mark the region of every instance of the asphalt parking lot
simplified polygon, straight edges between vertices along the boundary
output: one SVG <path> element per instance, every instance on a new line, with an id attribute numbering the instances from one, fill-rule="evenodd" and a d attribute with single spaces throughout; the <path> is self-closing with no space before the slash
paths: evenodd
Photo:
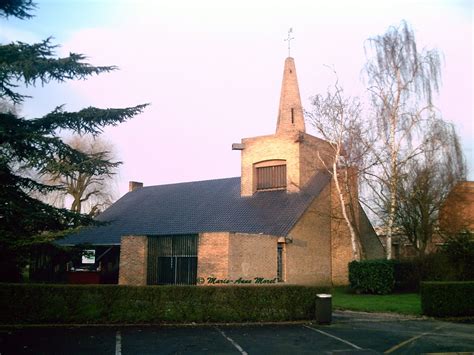
<path id="1" fill-rule="evenodd" d="M 0 329 L 0 354 L 202 354 L 317 354 L 382 353 L 405 354 L 436 353 L 474 353 L 474 324 L 464 324 L 432 320 L 349 312 L 334 312 L 332 325 L 318 325 L 314 323 L 229 325 L 145 326 L 113 327 L 43 327 L 9 328 L 4 327 Z"/>

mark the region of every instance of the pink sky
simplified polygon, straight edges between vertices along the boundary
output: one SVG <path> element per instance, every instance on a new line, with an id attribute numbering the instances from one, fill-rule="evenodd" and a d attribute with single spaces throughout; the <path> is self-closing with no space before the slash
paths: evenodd
<path id="1" fill-rule="evenodd" d="M 445 55 L 442 73 L 443 84 L 436 102 L 445 119 L 454 123 L 461 138 L 470 170 L 469 180 L 474 180 L 473 53 L 473 9 L 470 1 L 251 1 L 120 1 L 90 1 L 72 1 L 70 12 L 66 1 L 53 15 L 47 12 L 57 4 L 53 1 L 39 1 L 38 19 L 29 24 L 22 22 L 6 22 L 0 37 L 2 41 L 18 39 L 33 41 L 53 34 L 62 46 L 61 51 L 86 53 L 94 65 L 116 64 L 121 70 L 85 81 L 50 85 L 33 92 L 34 98 L 24 103 L 23 114 L 32 117 L 44 114 L 65 102 L 67 110 L 77 110 L 84 106 L 121 107 L 148 102 L 152 104 L 141 116 L 117 127 L 105 129 L 105 137 L 116 146 L 119 159 L 123 161 L 118 182 L 120 197 L 127 191 L 129 180 L 141 181 L 148 185 L 236 176 L 240 175 L 240 153 L 231 150 L 231 144 L 242 138 L 273 133 L 275 128 L 284 59 L 288 54 L 285 39 L 289 26 L 295 31 L 291 54 L 295 59 L 303 106 L 309 110 L 309 97 L 326 91 L 334 79 L 327 65 L 334 67 L 347 93 L 360 96 L 366 95 L 360 73 L 365 61 L 363 46 L 366 39 L 384 33 L 388 27 L 405 19 L 413 26 L 419 47 L 437 48 Z M 87 16 L 96 7 L 97 11 L 92 18 Z"/>

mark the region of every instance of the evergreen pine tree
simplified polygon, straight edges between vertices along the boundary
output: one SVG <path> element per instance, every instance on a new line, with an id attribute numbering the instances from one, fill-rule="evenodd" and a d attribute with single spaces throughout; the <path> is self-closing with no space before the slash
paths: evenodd
<path id="1" fill-rule="evenodd" d="M 102 155 L 90 155 L 82 153 L 63 142 L 58 135 L 58 130 L 67 130 L 79 134 L 87 133 L 95 135 L 100 134 L 104 126 L 118 124 L 142 112 L 146 104 L 120 109 L 102 109 L 89 107 L 76 112 L 68 112 L 61 106 L 56 107 L 52 112 L 42 117 L 27 119 L 7 107 L 23 103 L 28 97 L 20 92 L 22 84 L 26 85 L 45 84 L 51 81 L 62 82 L 66 80 L 84 79 L 89 76 L 115 70 L 114 66 L 94 66 L 87 63 L 84 55 L 72 53 L 63 58 L 55 57 L 56 45 L 52 44 L 50 38 L 39 43 L 31 44 L 20 42 L 0 44 L 0 99 L 7 103 L 0 113 L 0 281 L 18 281 L 21 268 L 27 261 L 28 251 L 38 243 L 47 242 L 60 235 L 66 230 L 94 222 L 89 217 L 65 209 L 53 207 L 31 196 L 33 192 L 45 193 L 59 187 L 45 185 L 24 172 L 60 174 L 65 165 L 57 162 L 67 161 L 90 174 L 99 174 L 107 170 L 112 163 L 104 159 Z M 31 0 L 5 0 L 0 3 L 0 18 L 16 17 L 22 19 L 30 18 L 35 5 Z"/>

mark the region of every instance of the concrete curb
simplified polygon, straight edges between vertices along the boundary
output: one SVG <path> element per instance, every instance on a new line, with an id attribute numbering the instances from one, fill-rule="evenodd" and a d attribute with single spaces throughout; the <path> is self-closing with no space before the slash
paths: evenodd
<path id="1" fill-rule="evenodd" d="M 306 319 L 308 320 L 290 321 L 260 322 L 214 322 L 198 323 L 194 322 L 184 323 L 102 323 L 99 324 L 95 323 L 78 324 L 72 323 L 28 324 L 0 324 L 0 331 L 12 329 L 39 328 L 82 328 L 86 327 L 95 328 L 123 328 L 146 327 L 166 327 L 170 328 L 177 327 L 204 327 L 227 326 L 241 326 L 239 327 L 254 326 L 283 325 L 305 325 L 314 323 L 315 319 Z M 386 313 L 366 312 L 346 310 L 333 310 L 333 320 L 331 324 L 344 323 L 356 321 L 369 322 L 375 322 L 395 320 L 404 321 L 438 321 L 462 323 L 472 323 L 474 318 L 437 318 L 425 316 L 405 315 L 393 313 Z"/>
<path id="2" fill-rule="evenodd" d="M 7 329 L 43 328 L 82 328 L 86 327 L 95 328 L 123 328 L 146 327 L 167 327 L 171 328 L 176 327 L 204 327 L 227 326 L 257 326 L 280 325 L 295 325 L 310 324 L 315 320 L 303 320 L 299 321 L 266 322 L 239 322 L 241 323 L 234 322 L 228 323 L 224 322 L 194 323 L 195 322 L 187 323 L 116 323 L 112 324 L 110 323 L 98 324 L 94 323 L 86 324 L 11 324 L 0 324 L 0 331 Z"/>
<path id="3" fill-rule="evenodd" d="M 332 315 L 351 316 L 357 316 L 357 315 L 369 318 L 374 318 L 374 317 L 390 319 L 411 320 L 424 320 L 435 319 L 424 315 L 408 315 L 395 313 L 373 312 L 367 312 L 347 310 L 335 310 Z"/>

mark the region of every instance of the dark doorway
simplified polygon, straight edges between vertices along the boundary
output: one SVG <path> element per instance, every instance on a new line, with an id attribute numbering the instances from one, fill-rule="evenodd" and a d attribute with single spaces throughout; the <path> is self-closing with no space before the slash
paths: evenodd
<path id="1" fill-rule="evenodd" d="M 178 285 L 192 285 L 196 284 L 197 268 L 197 251 L 198 235 L 174 235 L 170 236 L 148 236 L 148 262 L 147 283 L 151 285 L 163 285 L 167 284 Z"/>

